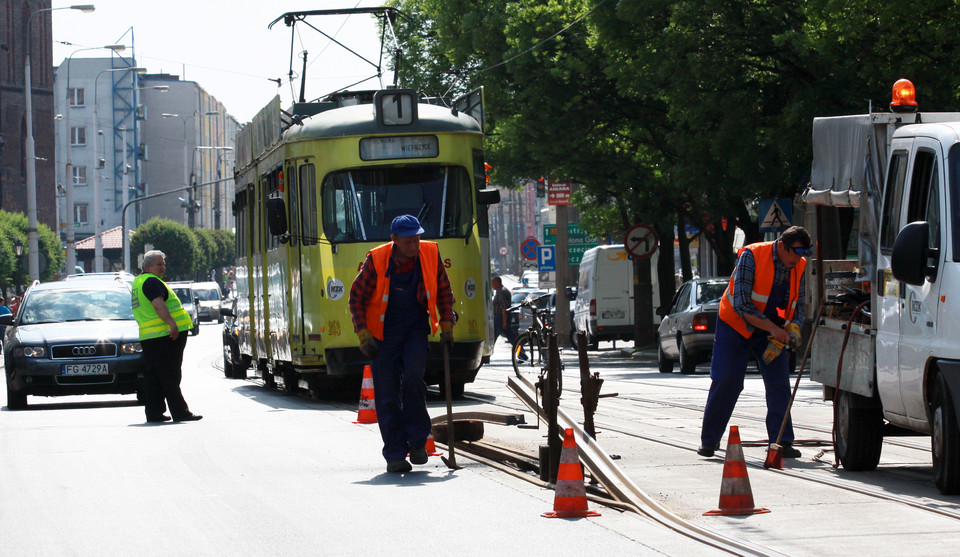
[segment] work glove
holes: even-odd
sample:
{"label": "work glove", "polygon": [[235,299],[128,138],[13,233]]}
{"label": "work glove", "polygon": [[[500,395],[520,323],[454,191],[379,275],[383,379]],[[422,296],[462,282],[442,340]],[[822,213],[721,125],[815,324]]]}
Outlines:
{"label": "work glove", "polygon": [[357,334],[360,341],[360,351],[366,356],[371,359],[375,359],[378,353],[378,345],[371,332],[367,329],[361,329]]}
{"label": "work glove", "polygon": [[785,328],[786,332],[790,335],[790,344],[795,348],[799,348],[802,342],[802,338],[800,330],[800,326],[796,322],[792,322],[787,324]]}
{"label": "work glove", "polygon": [[453,335],[453,328],[454,324],[449,321],[441,321],[440,324],[441,336],[441,342],[448,346],[452,346],[454,338]]}
{"label": "work glove", "polygon": [[778,341],[772,336],[768,336],[768,344],[762,356],[762,361],[768,365],[781,354],[782,351],[786,344]]}

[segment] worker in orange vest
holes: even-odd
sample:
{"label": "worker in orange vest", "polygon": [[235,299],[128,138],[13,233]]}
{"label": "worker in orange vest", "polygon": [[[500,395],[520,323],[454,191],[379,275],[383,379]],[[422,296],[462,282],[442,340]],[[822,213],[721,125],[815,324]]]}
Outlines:
{"label": "worker in orange vest", "polygon": [[[771,443],[776,442],[790,396],[789,371],[789,354],[783,348],[788,344],[799,347],[801,340],[800,328],[803,322],[805,289],[804,274],[806,259],[812,252],[810,235],[803,227],[793,226],[784,231],[777,240],[752,244],[740,249],[736,266],[721,300],[711,364],[711,384],[703,417],[699,455],[709,457],[719,448],[721,439],[743,386],[746,367],[751,355],[755,356],[764,382],[767,403],[766,428]],[[789,419],[781,443],[783,457],[800,458],[800,451],[791,446],[795,436]]]}
{"label": "worker in orange vest", "polygon": [[428,347],[428,337],[440,330],[442,342],[452,346],[455,317],[453,310],[454,298],[449,280],[436,242],[421,241],[420,236],[425,232],[417,218],[411,215],[400,215],[391,224],[391,242],[378,246],[369,252],[351,288],[349,302],[354,328],[360,340],[360,350],[371,359],[377,417],[384,445],[382,451],[389,473],[405,473],[413,468],[406,458],[408,453],[413,464],[426,464],[428,456],[424,446],[431,431],[431,422],[426,406],[425,364]]}

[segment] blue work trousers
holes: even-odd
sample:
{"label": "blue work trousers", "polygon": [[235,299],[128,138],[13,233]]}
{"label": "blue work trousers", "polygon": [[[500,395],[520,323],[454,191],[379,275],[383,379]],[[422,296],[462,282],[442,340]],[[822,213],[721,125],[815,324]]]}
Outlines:
{"label": "blue work trousers", "polygon": [[[786,349],[768,365],[763,363],[762,355],[768,343],[768,332],[757,329],[748,339],[718,318],[710,372],[712,381],[703,417],[701,439],[702,445],[719,445],[744,384],[745,373],[751,354],[755,356],[765,386],[767,410],[766,421],[767,434],[771,443],[776,441],[791,394],[789,378],[789,355]],[[782,438],[782,443],[792,443],[794,439],[792,423],[789,419]]]}

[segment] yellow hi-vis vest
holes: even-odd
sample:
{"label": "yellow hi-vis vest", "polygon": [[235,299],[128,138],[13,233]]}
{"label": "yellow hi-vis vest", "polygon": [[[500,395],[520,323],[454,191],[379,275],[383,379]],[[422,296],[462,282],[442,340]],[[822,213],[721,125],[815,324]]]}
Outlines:
{"label": "yellow hi-vis vest", "polygon": [[175,293],[158,277],[149,273],[143,273],[135,278],[132,288],[132,308],[134,316],[139,326],[139,340],[146,340],[170,335],[169,327],[159,316],[151,301],[146,298],[142,291],[143,283],[150,278],[157,278],[167,290],[168,294],[166,305],[169,312],[175,321],[179,331],[187,331],[193,328],[192,318],[182,306]]}

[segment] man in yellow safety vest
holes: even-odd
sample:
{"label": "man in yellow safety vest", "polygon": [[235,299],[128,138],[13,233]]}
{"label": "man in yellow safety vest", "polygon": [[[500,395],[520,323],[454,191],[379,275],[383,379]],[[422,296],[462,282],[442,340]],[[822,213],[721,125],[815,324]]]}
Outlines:
{"label": "man in yellow safety vest", "polygon": [[191,412],[181,393],[182,361],[188,331],[193,327],[191,316],[185,311],[175,293],[163,282],[166,266],[164,253],[158,250],[151,250],[144,254],[141,267],[144,272],[135,278],[132,288],[132,309],[139,326],[139,338],[148,368],[144,381],[144,402],[147,423],[159,423],[171,420],[164,412],[168,406],[174,421],[198,421],[203,417]]}

